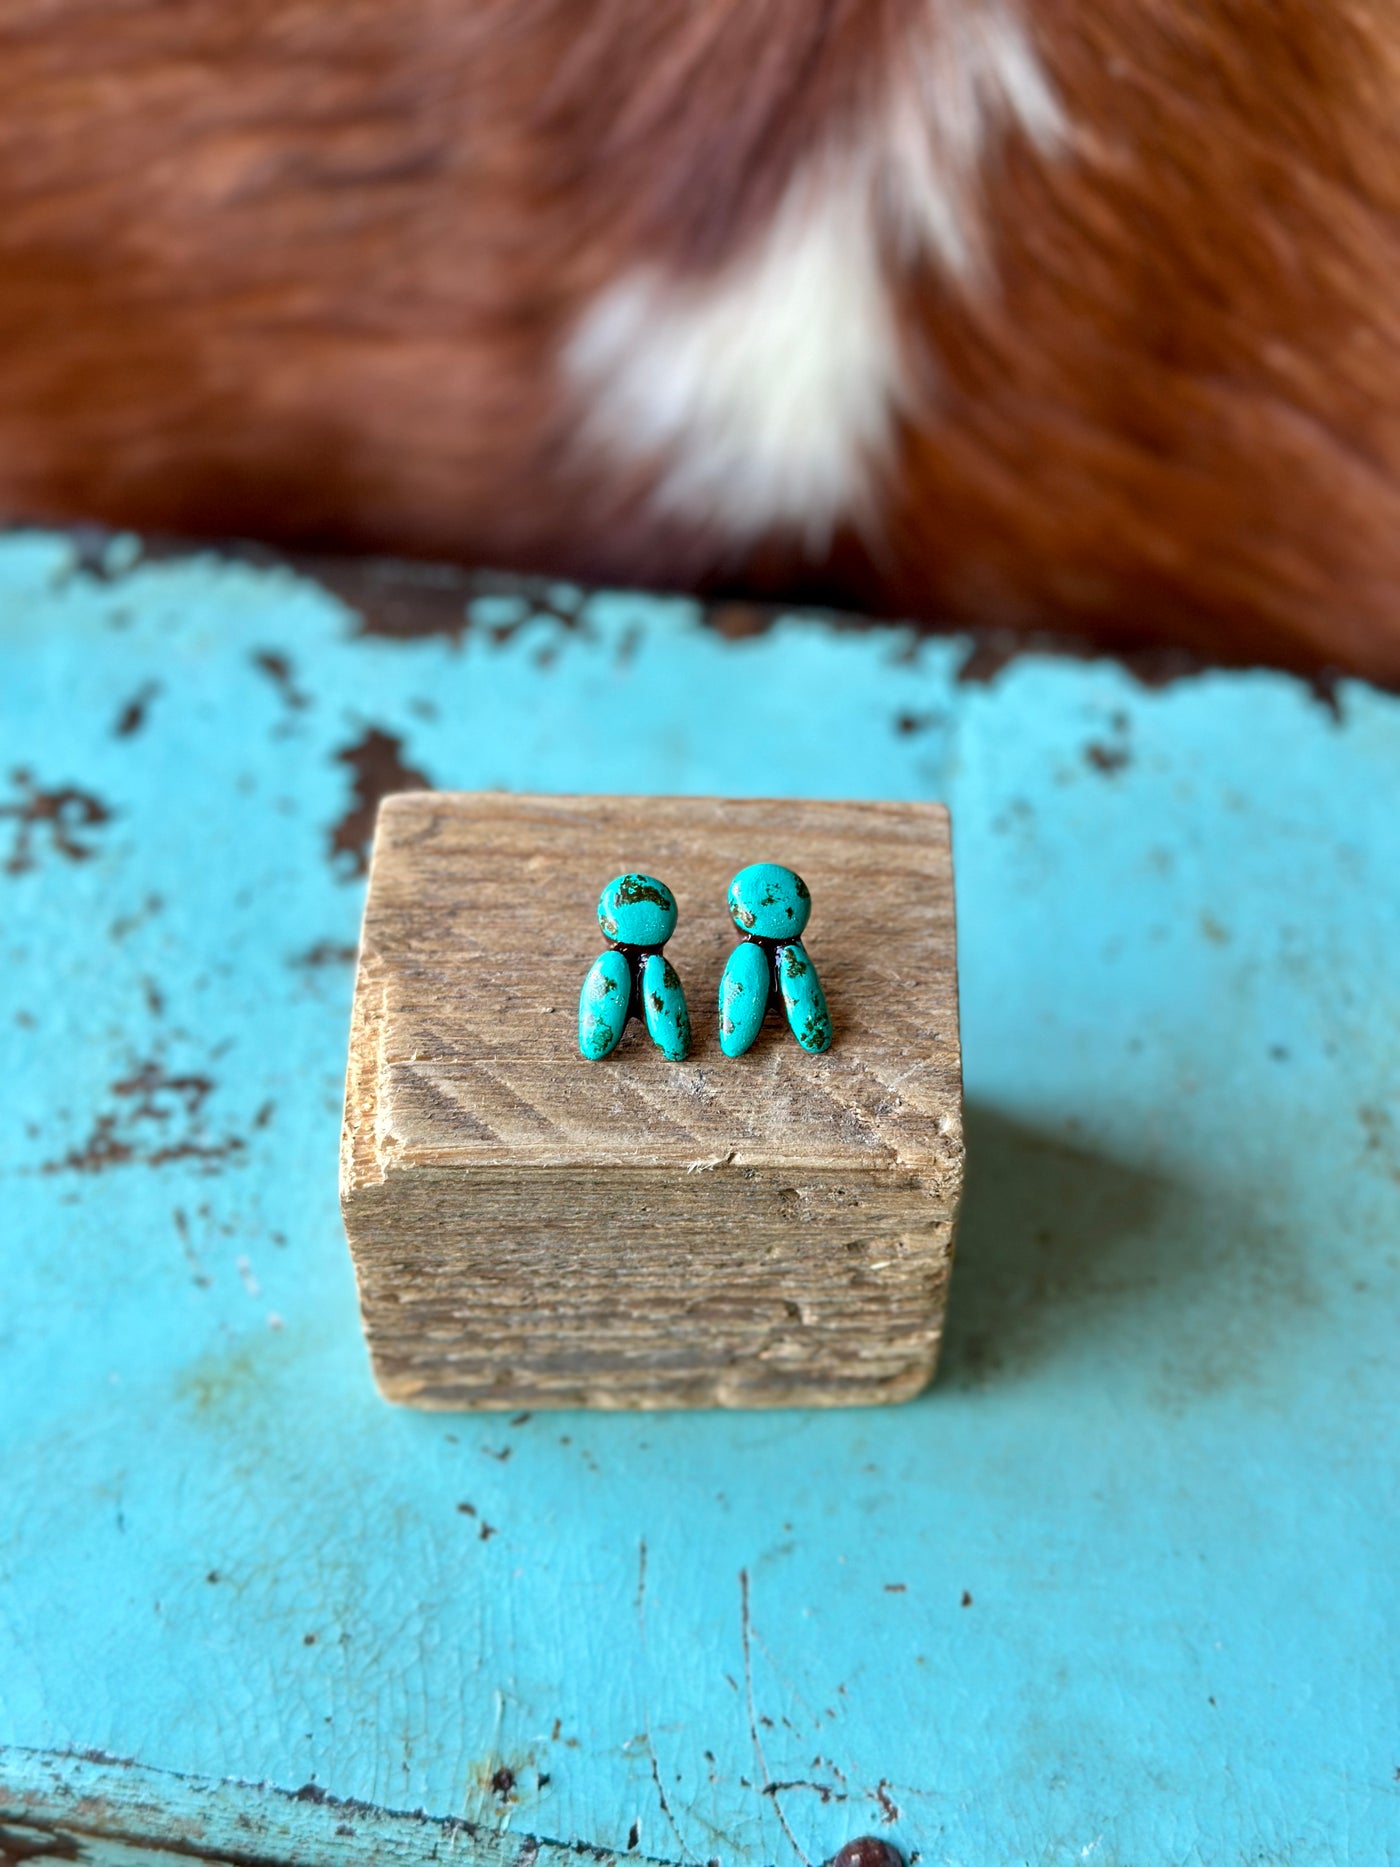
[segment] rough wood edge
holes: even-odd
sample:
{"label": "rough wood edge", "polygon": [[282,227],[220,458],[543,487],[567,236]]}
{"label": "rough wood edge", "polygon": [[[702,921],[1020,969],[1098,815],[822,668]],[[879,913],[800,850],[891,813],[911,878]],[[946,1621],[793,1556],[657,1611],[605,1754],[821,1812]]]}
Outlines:
{"label": "rough wood edge", "polygon": [[[830,1380],[750,1381],[719,1376],[684,1377],[633,1391],[613,1379],[561,1382],[553,1391],[507,1389],[500,1393],[454,1390],[449,1379],[436,1380],[385,1356],[369,1323],[366,1278],[380,1242],[368,1235],[362,1221],[391,1181],[478,1176],[491,1170],[397,1158],[391,1139],[381,1132],[387,984],[377,981],[378,961],[362,930],[350,1030],[340,1174],[341,1206],[376,1384],[389,1401],[431,1411],[507,1412],[524,1405],[646,1411],[729,1407],[747,1409],[898,1403],[925,1390],[937,1368],[965,1169],[962,1135],[962,1062],[950,818],[946,806],[935,801],[830,800],[909,821],[911,815],[926,817],[947,865],[949,966],[953,982],[952,1103],[948,1153],[928,1159],[918,1177],[925,1187],[930,1221],[947,1225],[947,1238],[923,1340],[917,1331],[900,1357],[905,1365],[887,1378],[874,1376],[834,1391]],[[540,806],[569,815],[599,803],[593,794],[545,795],[447,792],[431,794],[438,803],[470,804],[485,796],[495,806]],[[427,800],[422,792],[391,795],[381,802],[366,900],[366,916],[384,843],[379,835],[383,817],[422,813]],[[748,1162],[764,1170],[820,1173],[809,1160],[776,1155]],[[683,803],[790,808],[804,799],[686,799]],[[578,1161],[562,1158],[558,1163],[532,1162],[521,1174],[532,1179],[577,1172]],[[672,1180],[678,1171],[675,1160],[634,1161],[629,1170]],[[897,1157],[866,1172],[873,1183],[911,1168]],[[853,1169],[843,1165],[832,1173],[846,1180]],[[614,796],[612,802],[629,807],[636,799]]]}

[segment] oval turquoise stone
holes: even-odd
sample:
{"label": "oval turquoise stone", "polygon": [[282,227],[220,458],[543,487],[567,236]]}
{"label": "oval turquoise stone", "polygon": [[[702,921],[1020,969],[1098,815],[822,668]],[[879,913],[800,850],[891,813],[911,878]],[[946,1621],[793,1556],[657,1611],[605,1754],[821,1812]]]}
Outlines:
{"label": "oval turquoise stone", "polygon": [[662,945],[675,930],[679,913],[675,899],[665,884],[655,878],[629,872],[614,878],[603,890],[597,909],[599,922],[606,937],[625,945],[646,947]]}
{"label": "oval turquoise stone", "polygon": [[771,863],[757,863],[740,870],[731,881],[728,892],[729,910],[734,923],[744,931],[766,939],[796,939],[805,930],[811,911],[811,899],[806,884],[790,869]]}
{"label": "oval turquoise stone", "polygon": [[753,1044],[761,1028],[767,1008],[770,982],[768,957],[765,950],[753,942],[743,941],[731,952],[722,973],[719,990],[719,1032],[721,1051],[728,1057],[739,1057]]}
{"label": "oval turquoise stone", "polygon": [[777,955],[779,982],[788,1023],[799,1044],[809,1052],[823,1052],[831,1046],[832,1034],[828,1010],[816,969],[799,941],[780,946]]}
{"label": "oval turquoise stone", "polygon": [[643,1009],[647,1028],[653,1040],[669,1060],[683,1060],[688,1051],[691,1033],[688,1009],[679,977],[663,955],[651,953],[643,963],[642,976]]}
{"label": "oval turquoise stone", "polygon": [[609,1054],[617,1045],[626,1023],[630,993],[630,976],[627,962],[623,954],[610,950],[599,955],[585,977],[580,993],[578,1023],[579,1050],[585,1058],[597,1060]]}

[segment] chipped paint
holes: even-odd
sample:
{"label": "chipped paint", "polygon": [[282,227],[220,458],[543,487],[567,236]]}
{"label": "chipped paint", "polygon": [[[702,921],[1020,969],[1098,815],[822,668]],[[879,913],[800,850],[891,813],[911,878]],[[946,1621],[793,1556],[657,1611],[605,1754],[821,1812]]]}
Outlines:
{"label": "chipped paint", "polygon": [[72,785],[42,787],[29,769],[20,765],[10,773],[12,796],[0,805],[0,819],[8,819],[13,826],[11,847],[2,868],[8,876],[21,876],[36,868],[44,850],[72,862],[89,860],[97,851],[90,833],[108,824],[113,813],[108,805],[91,791]]}
{"label": "chipped paint", "polygon": [[[128,1071],[108,1085],[109,1106],[96,1111],[84,1138],[59,1155],[40,1162],[41,1174],[97,1174],[136,1163],[157,1169],[176,1163],[190,1163],[203,1175],[217,1172],[244,1153],[248,1144],[241,1135],[213,1130],[204,1105],[216,1086],[212,1077],[196,1072],[172,1072],[160,1057],[150,1055],[135,1062]],[[161,1006],[148,1000],[148,1007],[158,1016]],[[254,1126],[266,1124],[255,1116]]]}
{"label": "chipped paint", "polygon": [[347,879],[363,876],[367,872],[370,845],[378,806],[384,796],[404,790],[432,788],[430,779],[403,759],[403,739],[378,727],[368,727],[354,743],[338,748],[333,755],[336,762],[349,768],[352,778],[352,796],[345,810],[330,830],[329,855],[338,872]]}

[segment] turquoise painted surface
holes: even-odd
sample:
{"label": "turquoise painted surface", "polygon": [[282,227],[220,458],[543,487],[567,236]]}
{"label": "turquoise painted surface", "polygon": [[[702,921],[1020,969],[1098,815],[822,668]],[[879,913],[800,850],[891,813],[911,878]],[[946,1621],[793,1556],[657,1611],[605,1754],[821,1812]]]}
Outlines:
{"label": "turquoise painted surface", "polygon": [[[196,1778],[239,1777],[568,1840],[676,1859],[793,1863],[873,1827],[934,1863],[1375,1863],[1400,1846],[1396,1461],[1400,1179],[1400,704],[1344,685],[1339,722],[1300,685],[1274,675],[1212,675],[1149,692],[1112,665],[1025,657],[984,685],[957,680],[969,645],[795,621],[728,643],[686,605],[548,591],[539,611],[501,591],[425,640],[382,640],[309,579],[205,558],[82,570],[62,539],[0,542],[0,1074],[4,1100],[0,1336],[0,1739],[0,1804],[58,1793],[34,1752],[97,1750]],[[944,797],[955,813],[971,1176],[943,1375],[924,1399],[877,1413],[456,1420],[391,1411],[372,1392],[334,1200],[340,1082],[368,798],[394,775],[453,786]]]}
{"label": "turquoise painted surface", "polygon": [[[472,1867],[596,1867],[617,1859],[606,1852],[513,1836],[507,1823],[484,1824],[418,1812],[385,1810],[300,1786],[296,1791],[234,1781],[211,1781],[105,1758],[0,1749],[0,1785],[23,1781],[23,1790],[0,1794],[0,1863],[48,1859],[83,1862],[84,1867],[169,1867],[173,1856],[226,1863],[290,1863],[297,1867],[419,1867],[423,1863],[472,1861]],[[629,1858],[645,1867],[648,1857],[634,1853]]]}

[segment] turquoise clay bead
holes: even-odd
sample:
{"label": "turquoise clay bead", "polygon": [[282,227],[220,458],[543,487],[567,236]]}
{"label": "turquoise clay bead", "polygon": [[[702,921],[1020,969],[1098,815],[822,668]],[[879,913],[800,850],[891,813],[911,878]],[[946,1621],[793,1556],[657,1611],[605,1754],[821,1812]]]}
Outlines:
{"label": "turquoise clay bead", "polygon": [[742,941],[730,954],[722,973],[719,990],[719,1033],[721,1050],[725,1056],[733,1058],[744,1054],[754,1042],[763,1024],[769,996],[769,964],[767,951],[751,941]]}
{"label": "turquoise clay bead", "polygon": [[668,1060],[682,1061],[688,1052],[691,1032],[689,1014],[680,980],[670,963],[660,954],[650,954],[643,964],[641,984],[644,1016],[649,1035]]}
{"label": "turquoise clay bead", "polygon": [[769,940],[796,940],[805,929],[811,912],[811,899],[806,884],[790,869],[771,863],[757,863],[740,870],[732,879],[728,893],[729,912],[735,924],[741,931]]}
{"label": "turquoise clay bead", "polygon": [[598,919],[605,937],[624,945],[644,948],[663,945],[675,930],[679,913],[675,899],[665,884],[654,878],[638,874],[629,873],[614,878],[604,889],[598,903]]}
{"label": "turquoise clay bead", "polygon": [[631,985],[628,963],[621,953],[610,950],[599,955],[586,975],[580,992],[578,1026],[579,1050],[586,1059],[597,1060],[607,1056],[619,1042],[626,1022]]}
{"label": "turquoise clay bead", "polygon": [[823,990],[815,968],[800,942],[794,941],[777,948],[777,972],[788,1023],[799,1044],[807,1051],[817,1053],[826,1051],[832,1043],[832,1029]]}

